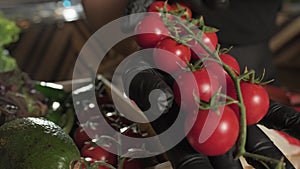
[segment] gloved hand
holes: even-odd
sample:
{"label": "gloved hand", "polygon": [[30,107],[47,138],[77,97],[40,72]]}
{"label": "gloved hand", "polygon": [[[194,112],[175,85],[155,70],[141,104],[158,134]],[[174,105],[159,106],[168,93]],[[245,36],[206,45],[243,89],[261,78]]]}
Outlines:
{"label": "gloved hand", "polygon": [[[257,127],[257,125],[247,126],[247,132],[246,151],[248,151],[248,152],[262,155],[266,156],[279,160],[284,157],[285,167],[287,169],[293,169],[295,168],[289,161],[276,146],[261,129]],[[259,162],[251,158],[246,158],[247,162],[255,168],[260,169],[264,169],[265,167]],[[274,168],[277,166],[273,163],[267,163],[268,167],[270,168]],[[270,119],[269,119],[271,123],[275,122]]]}
{"label": "gloved hand", "polygon": [[269,110],[267,114],[259,123],[269,128],[274,129],[285,132],[286,133],[295,138],[300,139],[300,113],[294,109],[290,108],[290,107],[279,104],[273,101],[270,101],[270,105]]}
{"label": "gloved hand", "polygon": [[[136,102],[137,105],[144,111],[150,106],[148,98],[148,94],[155,89],[160,89],[168,96],[162,99],[158,95],[156,100],[158,105],[160,104],[165,105],[165,110],[159,118],[151,123],[155,131],[158,133],[162,132],[169,127],[176,118],[178,112],[178,108],[174,101],[172,91],[170,86],[172,86],[173,80],[170,76],[151,67],[148,62],[141,61],[135,62],[134,67],[128,67],[123,76],[122,75],[125,88],[130,89],[126,91],[129,97]],[[242,169],[242,166],[239,160],[233,159],[232,154],[234,148],[227,153],[223,155],[211,157],[208,157],[194,150],[189,144],[185,138],[180,143],[166,153],[169,159],[172,164],[173,168],[178,169],[210,168],[213,169],[223,168],[234,169]],[[300,119],[300,113],[272,101],[267,115],[260,123],[272,128],[280,129],[289,133],[299,139]],[[283,157],[286,164],[286,169],[293,169],[294,167],[283,154],[263,132],[257,125],[253,125],[247,127],[247,132],[246,151],[252,153],[263,155],[279,160]],[[249,158],[246,158],[249,164],[258,169],[264,169],[265,167],[259,162]],[[275,168],[274,164],[268,164],[270,168]]]}
{"label": "gloved hand", "polygon": [[[172,83],[172,78],[166,74],[158,70],[153,69],[154,65],[150,55],[147,60],[141,59],[137,57],[127,63],[125,63],[126,67],[122,77],[123,78],[123,82],[125,93],[129,94],[129,98],[133,98],[135,102],[135,100],[140,100],[136,102],[136,103],[139,108],[143,111],[151,111],[147,113],[149,118],[152,113],[158,113],[163,114],[169,111],[173,104],[173,93],[171,88],[169,87]],[[156,90],[157,88],[157,92],[152,92]],[[148,109],[151,108],[151,110]]]}

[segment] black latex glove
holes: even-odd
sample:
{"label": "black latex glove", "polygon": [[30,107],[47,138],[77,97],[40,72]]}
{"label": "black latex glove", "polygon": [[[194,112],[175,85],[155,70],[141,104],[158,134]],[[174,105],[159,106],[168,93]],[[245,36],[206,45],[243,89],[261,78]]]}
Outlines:
{"label": "black latex glove", "polygon": [[295,138],[300,139],[300,113],[297,111],[287,106],[282,105],[271,100],[269,110],[267,114],[259,123],[269,128],[274,129],[285,132],[286,133]]}
{"label": "black latex glove", "polygon": [[[160,70],[153,69],[153,62],[150,58],[152,56],[148,56],[149,60],[144,60],[137,58],[135,60],[131,60],[127,64],[124,73],[122,77],[125,92],[126,92],[131,99],[133,99],[142,111],[149,111],[152,113],[158,113],[162,114],[168,112],[173,105],[173,94],[172,90],[170,86],[172,82],[172,78],[164,73],[159,71]],[[146,115],[150,116],[152,115],[146,112]]]}
{"label": "black latex glove", "polygon": [[[247,127],[247,132],[246,151],[248,152],[262,155],[266,156],[271,157],[274,159],[281,160],[279,159],[284,158],[285,166],[286,169],[293,169],[295,168],[289,161],[282,153],[274,144],[264,132],[256,125],[252,125]],[[246,158],[247,162],[255,168],[260,169],[265,169],[265,167],[259,162],[251,158]],[[277,166],[273,163],[267,163],[268,167],[272,169],[276,167]]]}

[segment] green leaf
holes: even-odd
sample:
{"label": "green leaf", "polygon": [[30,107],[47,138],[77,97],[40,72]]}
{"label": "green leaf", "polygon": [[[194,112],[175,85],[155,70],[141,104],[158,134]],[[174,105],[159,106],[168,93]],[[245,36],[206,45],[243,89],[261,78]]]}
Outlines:
{"label": "green leaf", "polygon": [[0,72],[6,72],[11,71],[17,68],[17,63],[15,59],[4,52],[5,51],[0,49]]}
{"label": "green leaf", "polygon": [[4,15],[0,14],[0,46],[6,45],[12,43],[12,42],[16,42],[19,38],[19,34],[21,29],[17,26],[15,22],[6,18]]}
{"label": "green leaf", "polygon": [[9,44],[13,42],[16,42],[19,38],[19,34],[21,29],[17,26],[15,22],[6,18],[5,16],[0,13],[0,72],[5,72],[13,70],[17,67],[17,64],[14,58],[13,58],[5,51],[5,47],[4,46]]}

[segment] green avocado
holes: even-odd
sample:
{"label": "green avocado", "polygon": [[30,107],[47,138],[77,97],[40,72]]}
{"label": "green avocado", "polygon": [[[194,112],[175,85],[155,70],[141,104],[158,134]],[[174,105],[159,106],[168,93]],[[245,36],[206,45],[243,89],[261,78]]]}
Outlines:
{"label": "green avocado", "polygon": [[0,168],[3,169],[74,169],[74,164],[80,160],[80,153],[72,139],[64,130],[54,123],[50,121],[41,118],[27,117],[25,118],[19,118],[4,124],[0,127]]}

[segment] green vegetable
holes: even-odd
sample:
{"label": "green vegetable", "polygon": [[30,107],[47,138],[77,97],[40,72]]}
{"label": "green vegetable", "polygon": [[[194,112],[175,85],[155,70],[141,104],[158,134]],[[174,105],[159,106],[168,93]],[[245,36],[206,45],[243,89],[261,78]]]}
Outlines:
{"label": "green vegetable", "polygon": [[16,24],[14,21],[8,19],[4,16],[0,14],[0,46],[3,46],[9,44],[13,42],[16,42],[19,38],[20,29]]}
{"label": "green vegetable", "polygon": [[[40,118],[36,118],[29,117],[25,118],[19,118],[12,121],[6,123],[0,127],[0,152],[1,156],[0,161],[0,168],[3,169],[75,169],[75,165],[80,159],[80,153],[72,139],[64,130],[57,125],[50,121]],[[76,166],[78,167],[78,163]]]}
{"label": "green vegetable", "polygon": [[13,70],[17,68],[17,65],[16,60],[4,52],[3,49],[2,50],[0,46],[0,72],[7,72]]}
{"label": "green vegetable", "polygon": [[4,72],[14,70],[17,66],[15,59],[11,57],[7,51],[5,49],[5,45],[15,42],[19,39],[19,34],[21,30],[16,24],[14,21],[8,19],[4,16],[0,14],[0,72]]}

